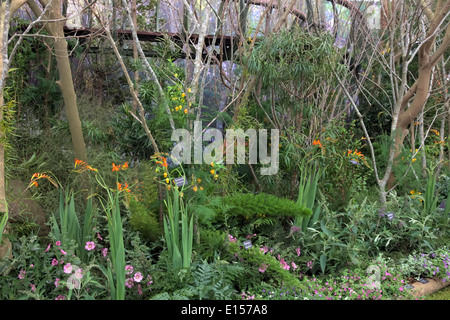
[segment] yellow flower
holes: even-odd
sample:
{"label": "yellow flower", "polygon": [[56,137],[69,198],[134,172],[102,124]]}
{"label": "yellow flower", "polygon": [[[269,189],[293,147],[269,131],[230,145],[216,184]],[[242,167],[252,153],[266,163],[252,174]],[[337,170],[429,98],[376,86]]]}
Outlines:
{"label": "yellow flower", "polygon": [[211,166],[214,167],[214,163],[211,163]]}
{"label": "yellow flower", "polygon": [[191,89],[189,88],[188,87],[188,92],[191,93]]}
{"label": "yellow flower", "polygon": [[413,157],[412,162],[414,162],[418,159],[414,158]]}
{"label": "yellow flower", "polygon": [[183,197],[183,192],[181,192],[180,195],[180,197]]}
{"label": "yellow flower", "polygon": [[213,169],[209,171],[211,172],[210,173],[214,175],[215,174],[215,170]]}
{"label": "yellow flower", "polygon": [[214,180],[215,178],[217,181],[218,175],[216,173],[214,176]]}
{"label": "yellow flower", "polygon": [[415,194],[415,190],[411,190],[410,193],[411,194]]}
{"label": "yellow flower", "polygon": [[188,112],[188,111],[185,107],[184,112],[186,115]]}
{"label": "yellow flower", "polygon": [[164,172],[164,178],[168,177],[167,176],[167,174],[168,173]]}
{"label": "yellow flower", "polygon": [[170,182],[169,178],[166,178],[165,182],[166,180],[166,183],[168,183]]}
{"label": "yellow flower", "polygon": [[196,182],[201,183],[201,179],[200,178],[196,180],[198,181]]}
{"label": "yellow flower", "polygon": [[182,93],[182,97],[184,98],[185,97],[185,93]]}
{"label": "yellow flower", "polygon": [[171,186],[169,184],[167,187],[167,190],[170,190],[171,188]]}
{"label": "yellow flower", "polygon": [[193,189],[194,192],[197,192],[198,188],[197,186],[194,186]]}
{"label": "yellow flower", "polygon": [[177,78],[178,76],[178,74],[173,75]]}
{"label": "yellow flower", "polygon": [[200,187],[200,190],[203,190],[203,187]]}

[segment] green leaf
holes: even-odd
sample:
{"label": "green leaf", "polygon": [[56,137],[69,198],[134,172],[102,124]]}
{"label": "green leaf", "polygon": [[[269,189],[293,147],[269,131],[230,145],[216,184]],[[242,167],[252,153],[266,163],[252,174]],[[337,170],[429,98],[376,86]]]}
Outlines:
{"label": "green leaf", "polygon": [[327,258],[325,254],[322,254],[320,257],[320,265],[322,273],[324,274],[326,269]]}

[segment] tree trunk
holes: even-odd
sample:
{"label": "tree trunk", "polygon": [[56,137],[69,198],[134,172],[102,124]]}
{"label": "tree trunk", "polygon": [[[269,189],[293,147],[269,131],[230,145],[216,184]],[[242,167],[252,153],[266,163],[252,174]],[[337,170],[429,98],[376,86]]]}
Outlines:
{"label": "tree trunk", "polygon": [[[4,98],[3,91],[8,73],[9,66],[7,62],[8,56],[8,50],[7,46],[9,25],[10,18],[27,0],[8,0],[2,2],[0,6],[0,35],[1,39],[0,44],[0,117],[0,124],[3,120],[4,104]],[[0,131],[0,212],[5,212],[7,208],[6,195],[5,168],[5,143],[7,138],[4,131]]]}
{"label": "tree trunk", "polygon": [[[58,20],[45,24],[45,28],[49,34],[55,38],[54,51],[60,78],[58,82],[63,96],[66,114],[70,129],[75,158],[83,161],[87,161],[87,156],[84,138],[83,138],[81,122],[79,116],[76,96],[67,46],[67,42],[64,37],[64,33],[63,28],[64,24],[63,17],[61,13],[61,0],[52,0],[48,16],[49,20]],[[41,11],[36,2],[30,0],[28,3],[33,12],[37,16],[41,15]],[[49,0],[39,0],[44,7],[48,6]]]}

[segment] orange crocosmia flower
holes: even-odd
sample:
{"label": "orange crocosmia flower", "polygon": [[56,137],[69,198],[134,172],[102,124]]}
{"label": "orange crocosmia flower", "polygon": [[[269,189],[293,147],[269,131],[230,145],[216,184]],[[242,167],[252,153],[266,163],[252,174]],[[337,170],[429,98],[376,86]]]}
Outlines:
{"label": "orange crocosmia flower", "polygon": [[37,187],[38,185],[39,184],[35,181],[33,181],[30,185],[30,186],[34,186],[33,185]]}
{"label": "orange crocosmia flower", "polygon": [[166,158],[162,157],[163,162],[162,165],[163,166],[166,168],[168,167],[167,160]]}
{"label": "orange crocosmia flower", "polygon": [[76,168],[79,164],[80,165],[84,163],[82,160],[76,159],[75,159],[75,166]]}
{"label": "orange crocosmia flower", "polygon": [[87,170],[98,172],[98,170],[88,165],[86,165],[86,169],[89,169]]}
{"label": "orange crocosmia flower", "polygon": [[120,166],[116,165],[113,163],[112,164],[112,171],[114,172],[115,171],[119,171],[120,170]]}
{"label": "orange crocosmia flower", "polygon": [[312,145],[319,145],[317,146],[322,147],[322,145],[320,141],[321,140],[314,140]]}
{"label": "orange crocosmia flower", "polygon": [[124,166],[123,164],[121,168],[123,170],[126,170],[128,167],[128,162],[129,161],[125,162]]}

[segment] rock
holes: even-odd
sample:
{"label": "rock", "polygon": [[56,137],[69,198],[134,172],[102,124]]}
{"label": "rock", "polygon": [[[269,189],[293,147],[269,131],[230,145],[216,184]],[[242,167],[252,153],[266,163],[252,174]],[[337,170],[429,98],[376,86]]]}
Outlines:
{"label": "rock", "polygon": [[[12,245],[9,239],[3,236],[1,240],[3,242],[1,243],[0,244],[0,260],[5,259],[12,259]],[[3,234],[7,234],[8,227],[4,229]]]}
{"label": "rock", "polygon": [[38,235],[43,236],[48,234],[49,228],[46,224],[47,220],[46,213],[40,204],[33,200],[31,192],[27,190],[27,186],[20,180],[9,180],[7,194],[9,201],[9,216],[11,222],[27,220],[36,223],[39,227]]}

